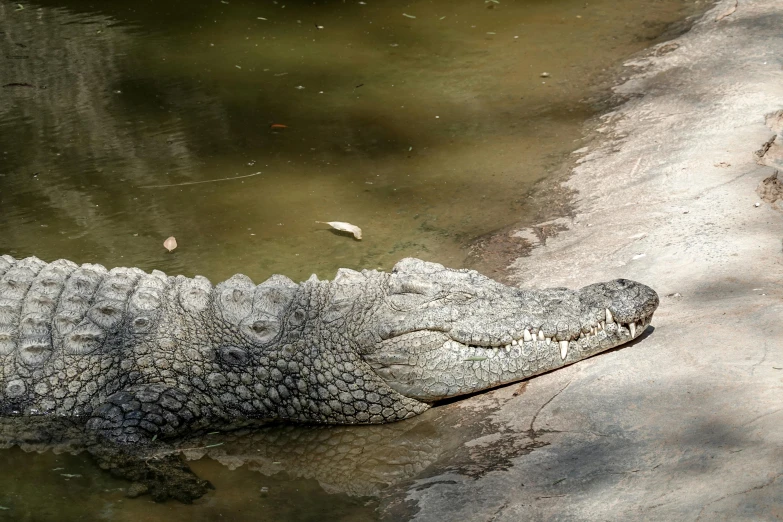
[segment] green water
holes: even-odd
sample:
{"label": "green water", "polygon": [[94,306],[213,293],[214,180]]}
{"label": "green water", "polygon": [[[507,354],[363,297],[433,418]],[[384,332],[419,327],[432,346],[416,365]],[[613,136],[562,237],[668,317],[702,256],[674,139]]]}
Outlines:
{"label": "green water", "polygon": [[[680,1],[525,1],[319,2],[187,1],[183,2],[54,1],[37,4],[0,2],[2,84],[28,84],[0,89],[0,250],[15,255],[141,267],[220,279],[241,271],[258,280],[279,272],[298,280],[314,273],[329,278],[337,268],[388,268],[405,255],[462,266],[468,240],[527,217],[531,202],[522,199],[529,188],[580,143],[580,125],[593,112],[582,100],[601,71],[639,48],[694,5]],[[362,242],[336,234],[314,221],[346,221],[365,230]],[[170,255],[161,244],[171,235],[180,246]],[[235,181],[212,181],[255,174]]]}
{"label": "green water", "polygon": [[[330,278],[338,267],[387,269],[404,256],[414,256],[456,267],[465,266],[469,241],[492,231],[557,211],[526,197],[533,184],[560,168],[572,150],[582,147],[582,124],[597,109],[585,100],[598,97],[620,61],[655,41],[669,24],[704,8],[704,3],[679,0],[544,0],[322,1],[179,1],[55,0],[33,3],[0,1],[0,253],[164,270],[171,274],[202,274],[216,281],[242,271],[259,282],[275,272],[300,280],[313,273]],[[233,471],[208,457],[193,465],[219,488],[193,506],[123,499],[125,484],[104,475],[85,457],[3,450],[0,459],[0,486],[0,516],[15,520],[131,520],[145,512],[146,520],[256,520],[261,511],[275,520],[306,520],[326,512],[329,519],[360,520],[372,513],[372,503],[312,478],[291,480],[262,498],[257,491],[271,480],[242,466]],[[362,241],[333,232],[315,221],[346,221],[363,228]],[[78,469],[79,478],[66,479],[51,468]],[[170,254],[161,245],[168,236],[176,237],[179,247]]]}

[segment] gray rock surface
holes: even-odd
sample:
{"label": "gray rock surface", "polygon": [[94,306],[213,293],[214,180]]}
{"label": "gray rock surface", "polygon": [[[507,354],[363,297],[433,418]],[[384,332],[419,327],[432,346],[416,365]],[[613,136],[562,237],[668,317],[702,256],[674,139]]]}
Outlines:
{"label": "gray rock surface", "polygon": [[630,99],[600,120],[599,137],[588,146],[567,185],[579,191],[576,215],[566,223],[569,229],[514,265],[515,278],[527,286],[576,285],[596,278],[627,277],[647,281],[663,295],[651,335],[640,342],[533,380],[515,396],[508,387],[458,404],[467,409],[492,399],[502,404],[492,417],[492,429],[463,444],[464,448],[502,451],[510,445],[531,447],[527,453],[510,457],[510,465],[474,477],[441,465],[411,485],[404,495],[407,513],[416,521],[621,520],[780,520],[783,516],[783,291],[782,215],[778,209],[756,195],[757,186],[775,172],[756,152],[782,130],[766,124],[783,105],[783,4],[777,0],[721,0],[686,34],[626,64],[632,77],[615,90]]}

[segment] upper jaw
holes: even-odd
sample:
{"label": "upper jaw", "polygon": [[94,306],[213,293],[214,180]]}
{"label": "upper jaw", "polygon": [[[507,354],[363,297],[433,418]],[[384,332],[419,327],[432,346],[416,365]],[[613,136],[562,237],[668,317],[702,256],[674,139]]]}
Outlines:
{"label": "upper jaw", "polygon": [[[432,306],[434,302],[420,295],[423,302],[406,310],[395,309],[396,320],[383,321],[378,331],[381,341],[411,333],[423,331],[440,332],[451,341],[466,347],[501,349],[509,350],[514,346],[527,342],[560,343],[565,352],[568,343],[594,340],[619,345],[638,337],[649,323],[659,303],[657,294],[646,285],[623,279],[593,284],[578,290],[556,288],[539,291],[527,291],[495,284],[483,292],[477,292],[478,300],[462,303],[447,303],[442,306]],[[502,305],[493,309],[493,304],[502,300]]]}
{"label": "upper jaw", "polygon": [[652,313],[645,315],[634,321],[624,322],[617,319],[608,308],[593,322],[585,321],[578,333],[566,330],[555,331],[550,327],[527,327],[522,330],[513,330],[503,336],[493,339],[477,339],[454,332],[447,332],[449,339],[467,347],[484,348],[496,351],[504,348],[507,353],[515,346],[530,342],[544,342],[548,345],[554,342],[559,343],[562,351],[567,352],[569,343],[573,342],[588,343],[595,341],[602,343],[610,342],[615,346],[629,341],[641,335],[651,321]]}

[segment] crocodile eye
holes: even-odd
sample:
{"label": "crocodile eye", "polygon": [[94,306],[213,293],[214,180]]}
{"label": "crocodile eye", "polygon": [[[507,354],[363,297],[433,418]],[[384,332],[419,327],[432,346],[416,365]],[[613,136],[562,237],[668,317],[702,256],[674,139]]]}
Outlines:
{"label": "crocodile eye", "polygon": [[389,290],[389,294],[409,294],[430,295],[434,295],[438,293],[440,289],[438,285],[418,278],[407,276],[395,276],[390,283]]}
{"label": "crocodile eye", "polygon": [[446,299],[447,301],[457,303],[466,303],[474,300],[477,296],[467,292],[459,291],[449,293]]}

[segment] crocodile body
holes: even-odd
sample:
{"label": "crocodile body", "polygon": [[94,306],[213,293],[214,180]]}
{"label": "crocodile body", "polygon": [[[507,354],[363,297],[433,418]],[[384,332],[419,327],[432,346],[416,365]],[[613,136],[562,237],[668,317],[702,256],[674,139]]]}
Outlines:
{"label": "crocodile body", "polygon": [[131,268],[107,269],[100,265],[4,257],[0,257],[0,416],[32,416],[53,415],[84,419],[88,428],[115,442],[136,443],[208,429],[232,427],[270,421],[337,424],[374,424],[405,419],[425,411],[433,401],[482,390],[549,371],[630,341],[646,328],[659,302],[655,291],[641,284],[625,280],[594,284],[577,291],[560,288],[532,291],[505,286],[471,270],[454,270],[416,259],[402,259],[391,272],[339,270],[334,280],[322,282],[314,276],[299,284],[277,274],[258,286],[241,274],[213,287],[204,277],[189,278]]}

